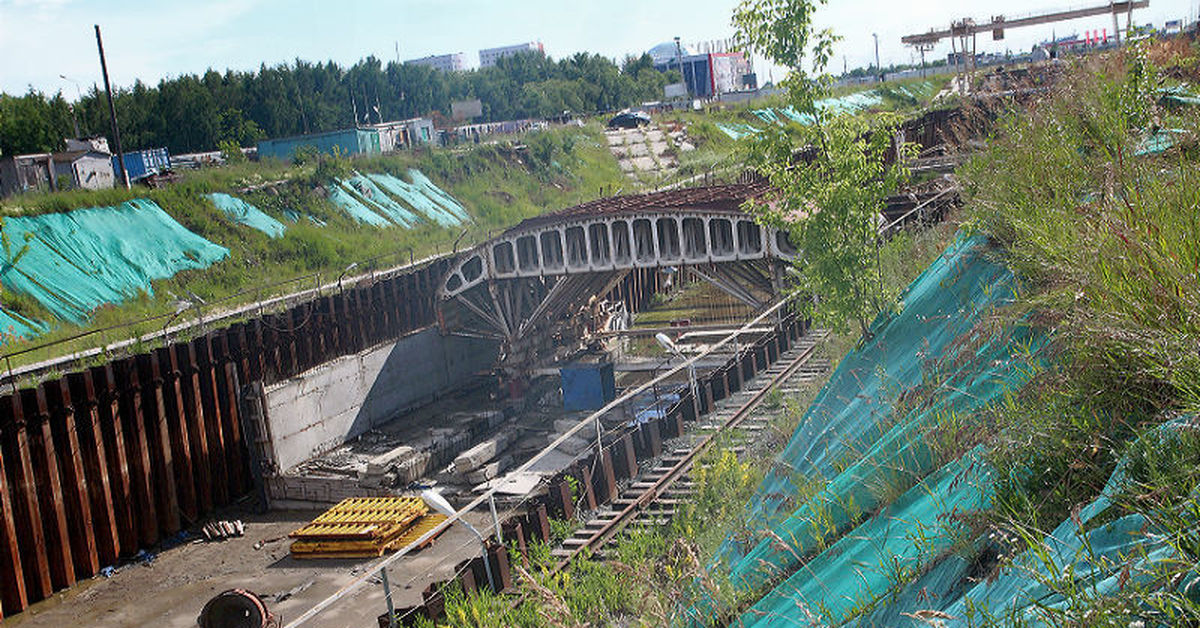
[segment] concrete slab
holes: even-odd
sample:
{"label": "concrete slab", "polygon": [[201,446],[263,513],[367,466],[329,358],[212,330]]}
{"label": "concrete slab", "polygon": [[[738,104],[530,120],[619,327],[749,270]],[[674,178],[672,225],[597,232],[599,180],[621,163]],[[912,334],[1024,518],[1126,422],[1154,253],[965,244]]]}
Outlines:
{"label": "concrete slab", "polygon": [[[289,556],[287,534],[311,520],[318,511],[276,512],[262,517],[249,512],[224,513],[221,518],[241,518],[246,524],[246,536],[218,542],[187,543],[159,553],[153,562],[122,566],[111,578],[95,577],[29,608],[19,616],[20,626],[36,628],[56,628],[67,626],[194,628],[201,608],[213,595],[231,588],[245,588],[267,598],[268,609],[287,620],[292,620],[360,575],[373,561],[352,559],[295,560]],[[451,577],[455,563],[480,553],[479,543],[464,526],[453,526],[427,549],[400,560],[389,572],[394,603],[398,608],[419,603],[421,591],[431,582]],[[313,620],[310,625],[335,628],[359,628],[376,625],[376,617],[387,610],[381,586],[368,585]],[[486,510],[468,514],[468,520],[480,530],[492,522]]]}

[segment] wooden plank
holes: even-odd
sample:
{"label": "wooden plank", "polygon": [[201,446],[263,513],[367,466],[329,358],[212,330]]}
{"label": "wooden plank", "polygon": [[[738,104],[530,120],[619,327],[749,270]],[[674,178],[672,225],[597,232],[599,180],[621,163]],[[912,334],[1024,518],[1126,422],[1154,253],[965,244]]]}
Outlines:
{"label": "wooden plank", "polygon": [[[155,350],[149,357],[152,372],[157,372],[156,381],[161,382],[159,387],[160,403],[160,426],[165,424],[170,450],[176,496],[181,515],[190,524],[196,522],[199,517],[187,419],[184,409],[180,384],[180,374],[172,352],[166,347]],[[172,527],[172,533],[179,528]]]}
{"label": "wooden plank", "polygon": [[2,415],[12,417],[12,423],[4,426],[3,451],[5,458],[11,462],[6,469],[9,474],[9,485],[13,492],[14,516],[22,563],[24,567],[24,579],[29,602],[49,597],[53,591],[40,504],[22,401],[16,394],[0,399],[0,409],[5,410]]}
{"label": "wooden plank", "polygon": [[97,573],[100,567],[97,553],[87,478],[75,423],[74,412],[66,379],[61,378],[44,383],[41,388],[47,401],[50,417],[49,424],[56,452],[57,467],[63,492],[75,575],[77,579],[87,578]]}
{"label": "wooden plank", "polygon": [[7,473],[2,448],[0,448],[0,619],[4,613],[11,614],[25,609],[28,605],[24,570],[22,566],[13,500],[6,477]]}
{"label": "wooden plank", "polygon": [[227,454],[224,443],[222,412],[218,397],[217,374],[212,352],[212,335],[207,335],[193,342],[199,366],[200,395],[207,433],[211,471],[213,484],[213,498],[215,506],[224,506],[230,502],[230,492]]}
{"label": "wooden plank", "polygon": [[180,343],[173,346],[173,352],[180,375],[178,380],[189,439],[188,445],[192,456],[192,467],[197,499],[197,507],[201,513],[207,513],[213,509],[211,462],[204,414],[199,392],[199,371],[193,347],[190,343]]}
{"label": "wooden plank", "polygon": [[88,496],[90,500],[97,556],[102,565],[114,565],[120,553],[120,538],[112,494],[107,453],[100,425],[99,404],[89,375],[86,371],[69,374],[67,378],[71,400],[75,408],[75,423],[86,475]]}
{"label": "wooden plank", "polygon": [[49,561],[51,580],[56,589],[69,587],[75,583],[75,572],[71,552],[70,533],[67,522],[67,512],[61,484],[57,470],[58,465],[43,388],[21,390],[21,396],[27,419],[27,430],[36,485],[38,490],[47,554]]}
{"label": "wooden plank", "polygon": [[120,553],[128,555],[134,553],[139,546],[139,528],[134,517],[135,503],[125,433],[122,422],[121,397],[117,389],[117,378],[111,363],[103,366],[95,367],[83,373],[84,377],[90,381],[97,394],[100,433],[105,447],[114,513],[120,540]]}

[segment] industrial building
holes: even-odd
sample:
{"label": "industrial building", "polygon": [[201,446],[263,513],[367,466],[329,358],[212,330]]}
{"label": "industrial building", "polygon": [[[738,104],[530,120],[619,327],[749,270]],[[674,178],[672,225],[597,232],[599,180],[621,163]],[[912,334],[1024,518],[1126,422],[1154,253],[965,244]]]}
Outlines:
{"label": "industrial building", "polygon": [[256,149],[260,159],[273,158],[284,160],[291,160],[298,150],[305,147],[311,147],[320,153],[331,154],[335,152],[341,155],[376,154],[382,152],[379,131],[373,128],[354,128],[259,141]]}
{"label": "industrial building", "polygon": [[420,117],[398,121],[392,121],[371,125],[367,127],[377,132],[379,137],[379,152],[388,153],[404,149],[435,142],[437,138],[437,132],[431,119]]}
{"label": "industrial building", "polygon": [[494,66],[499,59],[505,57],[524,52],[533,52],[544,53],[544,49],[541,42],[528,42],[520,44],[479,50],[480,68],[484,68]]}
{"label": "industrial building", "polygon": [[670,42],[665,42],[654,47],[649,51],[656,69],[663,71],[677,70],[681,71],[690,96],[694,98],[716,98],[725,93],[757,89],[757,79],[750,61],[743,52],[713,52],[689,55],[684,47]]}
{"label": "industrial building", "polygon": [[438,70],[447,72],[456,71],[461,71],[465,69],[463,52],[449,54],[435,55],[405,61],[406,64],[411,64],[427,66]]}

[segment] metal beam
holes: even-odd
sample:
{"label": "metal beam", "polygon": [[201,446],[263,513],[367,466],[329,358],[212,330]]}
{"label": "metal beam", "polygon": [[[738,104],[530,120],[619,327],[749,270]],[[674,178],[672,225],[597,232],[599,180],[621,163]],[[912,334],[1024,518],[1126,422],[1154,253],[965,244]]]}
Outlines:
{"label": "metal beam", "polygon": [[460,294],[454,298],[486,322],[492,325],[502,333],[507,334],[507,329],[497,318],[469,300],[466,293]]}
{"label": "metal beam", "polygon": [[711,272],[707,272],[698,267],[692,267],[691,270],[707,281],[755,310],[761,309],[765,304],[760,301],[747,289],[738,283],[736,279],[723,272],[719,267],[713,267]]}
{"label": "metal beam", "polygon": [[950,28],[905,36],[901,40],[903,44],[914,45],[935,43],[945,38],[968,36],[991,31],[1044,24],[1099,15],[1127,13],[1135,9],[1147,8],[1150,0],[1127,0],[1084,8],[1059,11],[1011,19],[1007,19],[999,16],[986,23],[976,23],[972,20],[963,20],[953,23]]}

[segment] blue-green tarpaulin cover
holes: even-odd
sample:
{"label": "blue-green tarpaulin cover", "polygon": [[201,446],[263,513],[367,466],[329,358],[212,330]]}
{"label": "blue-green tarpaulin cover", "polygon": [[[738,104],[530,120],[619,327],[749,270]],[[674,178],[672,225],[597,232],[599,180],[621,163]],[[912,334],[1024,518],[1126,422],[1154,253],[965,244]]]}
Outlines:
{"label": "blue-green tarpaulin cover", "polygon": [[1162,128],[1151,131],[1145,132],[1135,147],[1134,156],[1159,155],[1174,147],[1187,134],[1183,129],[1169,128]]}
{"label": "blue-green tarpaulin cover", "polygon": [[[929,96],[931,91],[940,83],[936,81],[924,81],[914,85],[894,86],[887,86],[840,96],[821,99],[814,103],[819,110],[835,114],[852,114],[882,105],[884,101],[883,93],[887,92],[918,99]],[[787,120],[804,125],[812,124],[815,120],[811,114],[799,112],[792,105],[780,108],[769,108],[757,109],[750,111],[763,122],[775,124],[783,123]],[[745,136],[754,134],[759,131],[748,125],[724,124],[718,123],[717,127],[735,140]]]}
{"label": "blue-green tarpaulin cover", "polygon": [[223,193],[214,193],[206,195],[219,210],[236,222],[253,228],[273,238],[281,237],[285,233],[286,226],[281,222],[270,216],[251,204],[239,198]]}
{"label": "blue-green tarpaulin cover", "polygon": [[7,242],[0,279],[6,289],[32,297],[59,319],[76,323],[83,323],[95,307],[136,297],[142,291],[152,294],[151,281],[168,278],[183,270],[205,268],[228,256],[228,250],[187,230],[151,200],[135,199],[117,206],[80,209],[69,212],[4,219],[3,229]]}

